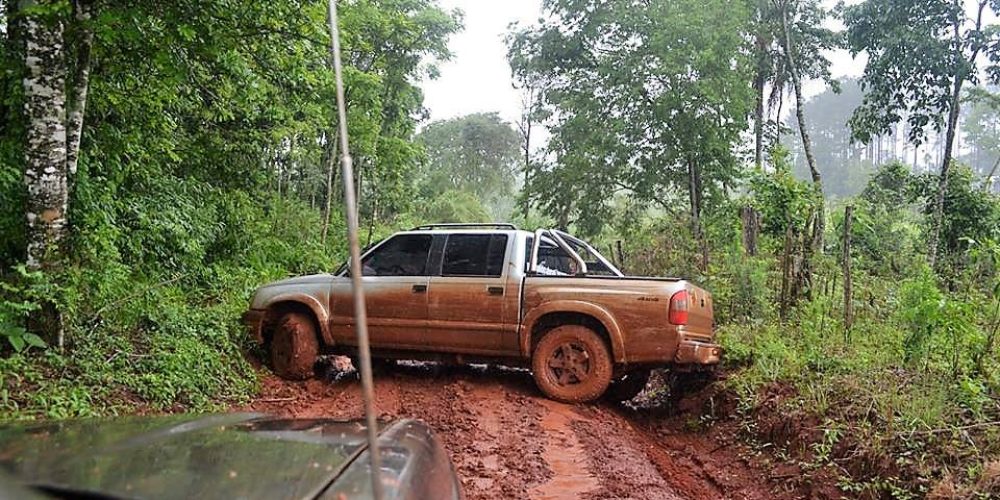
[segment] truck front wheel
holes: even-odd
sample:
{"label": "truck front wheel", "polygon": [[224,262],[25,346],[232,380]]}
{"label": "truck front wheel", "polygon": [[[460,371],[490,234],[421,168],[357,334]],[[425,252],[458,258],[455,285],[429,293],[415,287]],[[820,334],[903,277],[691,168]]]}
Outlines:
{"label": "truck front wheel", "polygon": [[587,327],[579,325],[562,325],[551,330],[542,337],[535,349],[532,358],[532,370],[537,385],[549,398],[566,403],[574,403],[591,401],[600,397],[606,390],[611,381],[613,367],[607,345],[597,333]]}
{"label": "truck front wheel", "polygon": [[319,348],[315,324],[309,315],[299,312],[289,312],[282,315],[278,321],[270,343],[270,355],[273,371],[282,378],[292,380],[303,380],[313,377]]}

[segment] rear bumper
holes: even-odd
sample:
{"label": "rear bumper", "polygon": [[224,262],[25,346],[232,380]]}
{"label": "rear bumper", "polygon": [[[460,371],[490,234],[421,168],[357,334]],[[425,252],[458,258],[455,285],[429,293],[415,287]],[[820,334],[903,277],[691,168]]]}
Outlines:
{"label": "rear bumper", "polygon": [[718,364],[721,360],[722,348],[720,345],[711,343],[692,340],[682,340],[679,344],[675,356],[674,363],[679,364],[712,365]]}
{"label": "rear bumper", "polygon": [[263,324],[266,311],[254,309],[250,309],[243,313],[241,319],[243,323],[250,332],[255,341],[260,344],[264,344],[263,333]]}

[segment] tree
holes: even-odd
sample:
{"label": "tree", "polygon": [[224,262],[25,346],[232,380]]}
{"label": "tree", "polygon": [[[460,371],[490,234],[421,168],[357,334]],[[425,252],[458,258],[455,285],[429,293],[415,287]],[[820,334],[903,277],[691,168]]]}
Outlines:
{"label": "tree", "polygon": [[[89,24],[89,3],[80,0],[72,1],[73,18],[65,19],[61,11],[61,2],[22,0],[20,6],[24,26],[25,60],[24,98],[27,121],[27,136],[24,149],[26,162],[25,179],[28,193],[26,211],[28,225],[27,262],[29,268],[44,269],[53,267],[60,258],[60,246],[65,234],[68,219],[69,179],[76,171],[88,86],[92,33]],[[68,55],[73,55],[71,66],[67,68]]]}
{"label": "tree", "polygon": [[686,195],[692,227],[703,243],[700,218],[702,208],[736,179],[739,170],[734,152],[751,110],[750,60],[747,40],[749,13],[741,5],[728,2],[654,1],[638,6],[633,2],[621,1],[548,1],[548,20],[533,28],[518,28],[509,39],[509,58],[517,76],[537,84],[541,104],[551,116],[551,136],[544,159],[536,168],[526,194],[562,227],[575,222],[578,232],[597,233],[608,216],[615,191],[629,192],[640,201],[651,201],[672,212],[677,211],[677,195]]}
{"label": "tree", "polygon": [[[863,93],[856,79],[848,79],[840,82],[840,93],[829,89],[805,101],[804,112],[809,117],[808,130],[816,163],[822,167],[824,194],[843,197],[854,196],[863,189],[876,164],[876,156],[869,154],[871,150],[853,140],[848,124],[852,111],[862,103]],[[795,159],[794,172],[798,178],[811,179],[809,168],[802,152],[801,139],[796,139],[788,145]]]}
{"label": "tree", "polygon": [[967,17],[963,3],[956,0],[868,0],[844,9],[848,45],[853,54],[865,53],[868,59],[861,82],[866,93],[862,105],[855,111],[850,123],[855,137],[866,143],[873,137],[890,131],[891,127],[905,117],[909,127],[908,139],[919,146],[926,138],[928,130],[945,131],[944,148],[941,160],[928,253],[932,265],[937,261],[949,171],[951,165],[963,84],[977,80],[977,58],[985,51],[993,61],[1000,57],[1000,46],[992,39],[992,29],[984,26],[984,12],[988,4],[996,12],[997,5],[986,0],[979,0],[971,17]]}
{"label": "tree", "polygon": [[[783,96],[787,88],[806,79],[821,79],[836,91],[837,85],[830,72],[830,62],[822,53],[840,46],[840,37],[823,25],[829,14],[814,1],[784,0],[756,0],[751,3],[752,11],[751,28],[753,39],[752,49],[754,61],[752,86],[755,94],[754,127],[755,144],[754,161],[758,169],[762,167],[765,148],[765,135],[771,125],[775,126],[774,139],[780,137],[780,123],[773,123],[768,118],[769,111],[778,106],[777,114],[780,120]],[[793,51],[786,49],[787,42],[791,42]],[[766,98],[765,91],[768,86],[771,90]],[[795,72],[799,78],[793,78]]]}
{"label": "tree", "polygon": [[[495,208],[502,201],[511,199],[516,175],[520,169],[522,137],[511,125],[503,120],[495,113],[480,113],[434,122],[428,125],[415,138],[425,149],[428,158],[418,175],[418,184],[421,196],[426,200],[430,200],[450,190],[469,192]],[[495,213],[500,219],[508,215]]]}
{"label": "tree", "polygon": [[[70,178],[76,171],[87,94],[92,36],[88,23],[89,5],[81,0],[72,1],[73,18],[65,19],[60,1],[44,1],[22,0],[19,4],[19,13],[22,17],[24,40],[24,111],[26,118],[26,137],[24,145],[26,197],[25,211],[27,226],[26,263],[29,269],[52,271],[60,266],[68,223]],[[59,347],[63,346],[63,328],[59,313],[51,302],[47,302],[36,317],[35,329],[55,340]],[[71,64],[67,68],[67,57],[73,55]]]}
{"label": "tree", "polygon": [[1000,165],[1000,95],[983,86],[968,89],[963,99],[968,106],[963,107],[962,128],[967,137],[967,143],[972,147],[972,153],[962,160],[971,166],[975,172],[983,177],[983,189],[988,191],[992,189],[997,170]]}
{"label": "tree", "polygon": [[[832,83],[834,91],[839,91],[839,87],[832,81],[829,70],[830,62],[820,51],[837,47],[837,38],[832,32],[822,26],[827,14],[815,0],[805,1],[773,0],[781,21],[781,46],[794,91],[796,106],[796,113],[802,146],[814,188],[821,199],[823,191],[822,178],[813,153],[812,144],[805,115],[802,81],[804,76],[819,76]],[[822,205],[817,208],[812,243],[813,252],[822,252],[825,227],[825,211]]]}

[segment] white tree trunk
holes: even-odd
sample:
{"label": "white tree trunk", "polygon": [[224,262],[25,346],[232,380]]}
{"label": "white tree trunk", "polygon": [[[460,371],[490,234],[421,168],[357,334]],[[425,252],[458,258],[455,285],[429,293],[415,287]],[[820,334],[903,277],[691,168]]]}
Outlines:
{"label": "white tree trunk", "polygon": [[[25,113],[28,120],[27,129],[25,182],[27,189],[26,215],[28,227],[27,264],[29,268],[42,269],[51,267],[58,259],[58,247],[65,233],[68,196],[67,146],[65,100],[65,63],[63,45],[63,25],[55,19],[29,15],[23,19],[26,42],[26,76],[23,81],[25,96]],[[21,9],[36,4],[30,0],[22,0]]]}
{"label": "white tree trunk", "polygon": [[90,16],[89,7],[85,0],[74,0],[73,5],[75,28],[75,51],[67,105],[67,170],[70,177],[76,174],[89,85],[90,63],[91,48],[93,43],[93,33],[89,25]]}
{"label": "white tree trunk", "polygon": [[338,152],[337,142],[339,139],[339,131],[333,135],[328,137],[328,146],[329,155],[327,159],[327,168],[325,192],[325,203],[323,213],[323,221],[321,235],[321,242],[325,244],[328,236],[332,206],[332,201],[334,194],[333,187],[333,183],[335,175],[335,168],[337,164]]}

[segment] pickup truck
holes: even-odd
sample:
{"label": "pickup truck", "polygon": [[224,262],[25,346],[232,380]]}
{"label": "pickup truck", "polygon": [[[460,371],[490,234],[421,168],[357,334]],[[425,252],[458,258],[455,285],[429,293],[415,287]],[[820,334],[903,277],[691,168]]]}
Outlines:
{"label": "pickup truck", "polygon": [[[550,398],[565,402],[586,402],[608,394],[617,400],[630,400],[644,388],[652,368],[669,368],[672,376],[703,373],[720,362],[721,348],[715,343],[711,294],[684,279],[627,277],[591,245],[562,231],[544,228],[530,233],[507,224],[435,224],[396,233],[363,253],[362,270],[372,356],[377,359],[407,359],[491,363],[529,367],[540,390]],[[243,319],[257,342],[266,349],[273,372],[286,379],[312,378],[320,354],[357,355],[350,274],[344,265],[338,272],[285,279],[258,288]]]}

